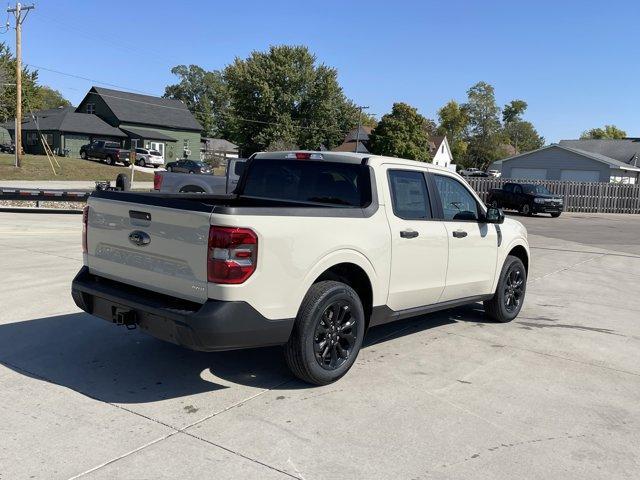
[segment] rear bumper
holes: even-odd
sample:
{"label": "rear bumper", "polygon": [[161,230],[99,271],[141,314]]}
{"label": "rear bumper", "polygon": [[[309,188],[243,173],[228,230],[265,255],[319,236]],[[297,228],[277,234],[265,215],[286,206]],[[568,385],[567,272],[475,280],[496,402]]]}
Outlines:
{"label": "rear bumper", "polygon": [[113,323],[139,327],[143,331],[155,337],[190,349],[202,351],[217,351],[277,345],[287,343],[295,319],[270,320],[264,317],[246,302],[238,301],[218,301],[209,299],[203,304],[195,303],[134,287],[91,274],[85,265],[76,276],[72,283],[72,296],[77,306],[86,312]]}

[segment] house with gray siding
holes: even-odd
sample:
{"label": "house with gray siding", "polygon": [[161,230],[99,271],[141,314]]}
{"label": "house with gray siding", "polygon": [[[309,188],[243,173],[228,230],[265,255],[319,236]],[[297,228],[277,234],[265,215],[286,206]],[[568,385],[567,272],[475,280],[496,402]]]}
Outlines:
{"label": "house with gray siding", "polygon": [[[554,144],[532,151],[509,157],[494,163],[489,167],[500,170],[503,178],[530,180],[538,179],[587,182],[613,182],[633,184],[640,182],[640,166],[635,165],[632,158],[627,162],[593,151],[588,151],[561,143]],[[636,162],[640,165],[640,161]]]}
{"label": "house with gray siding", "polygon": [[200,159],[200,140],[202,127],[183,103],[179,100],[127,92],[93,86],[78,106],[76,112],[95,115],[126,134],[124,147],[129,148],[134,144],[142,148],[148,148],[160,151],[166,160],[173,160],[180,158]]}

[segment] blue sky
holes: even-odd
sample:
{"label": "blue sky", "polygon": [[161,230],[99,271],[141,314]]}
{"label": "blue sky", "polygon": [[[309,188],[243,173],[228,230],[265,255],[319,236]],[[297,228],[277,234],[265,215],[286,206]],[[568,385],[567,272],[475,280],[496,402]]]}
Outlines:
{"label": "blue sky", "polygon": [[[389,111],[393,102],[404,101],[418,108],[423,115],[435,119],[437,109],[450,99],[464,101],[466,89],[481,79],[494,85],[499,105],[519,97],[530,104],[525,118],[531,120],[548,142],[577,137],[585,129],[613,122],[632,136],[639,136],[640,11],[633,2],[543,1],[365,1],[191,1],[100,1],[40,0],[24,24],[23,50],[24,62],[40,67],[40,81],[57,89],[77,104],[93,82],[44,70],[46,68],[152,94],[162,95],[165,86],[175,80],[169,69],[176,64],[197,64],[208,69],[220,69],[237,57],[246,57],[252,50],[264,50],[271,44],[305,44],[316,54],[319,61],[338,69],[339,79],[347,95],[357,103],[367,105],[378,116]],[[15,38],[12,30],[0,37],[13,48]]]}

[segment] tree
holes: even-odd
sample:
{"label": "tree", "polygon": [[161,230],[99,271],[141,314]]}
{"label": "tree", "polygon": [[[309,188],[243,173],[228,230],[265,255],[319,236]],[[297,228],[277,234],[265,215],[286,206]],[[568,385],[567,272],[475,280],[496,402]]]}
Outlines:
{"label": "tree", "polygon": [[504,132],[509,140],[509,144],[513,146],[518,153],[526,152],[540,148],[544,145],[545,141],[543,137],[538,134],[532,123],[520,120],[518,121],[512,121],[504,126]]}
{"label": "tree", "polygon": [[54,108],[71,106],[71,102],[64,97],[59,91],[51,88],[47,86],[41,86],[38,91],[38,109],[50,109]]}
{"label": "tree", "polygon": [[478,82],[467,91],[468,100],[464,107],[469,119],[469,155],[472,164],[480,168],[484,168],[492,162],[500,157],[503,150],[501,146],[504,140],[499,117],[500,109],[496,104],[494,88],[486,82]]}
{"label": "tree", "polygon": [[594,128],[583,132],[580,138],[583,139],[622,139],[627,137],[627,133],[614,125],[605,125],[604,128]]}
{"label": "tree", "polygon": [[[69,101],[58,91],[46,86],[38,85],[38,72],[22,67],[22,106],[23,116],[27,116],[33,111],[71,105]],[[14,118],[16,114],[16,59],[5,43],[0,41],[0,119],[4,122]]]}
{"label": "tree", "polygon": [[505,125],[513,122],[522,120],[522,115],[529,105],[524,100],[512,100],[509,104],[505,105],[502,115],[503,121]]}
{"label": "tree", "polygon": [[228,129],[231,139],[240,146],[243,154],[247,155],[259,150],[271,149],[275,145],[294,145],[300,148],[317,149],[323,146],[330,149],[342,142],[346,133],[358,124],[358,111],[354,104],[346,98],[337,80],[337,70],[316,62],[316,58],[305,46],[273,46],[266,52],[254,52],[246,59],[236,58],[234,62],[225,68],[223,76],[229,96],[229,112]]}
{"label": "tree", "polygon": [[544,138],[538,134],[533,125],[529,122],[522,120],[522,116],[527,108],[527,103],[522,100],[513,100],[504,107],[502,115],[504,124],[503,131],[509,143],[518,153],[525,152],[541,148],[544,144]]}
{"label": "tree", "polygon": [[467,155],[468,143],[466,140],[466,133],[469,123],[469,118],[467,113],[456,101],[451,100],[438,111],[439,124],[437,130],[437,135],[446,135],[448,139],[454,161],[459,162],[464,162]]}
{"label": "tree", "polygon": [[418,113],[416,109],[405,103],[394,103],[391,113],[384,115],[369,137],[371,151],[376,154],[425,161],[430,160],[429,145],[430,121]]}
{"label": "tree", "polygon": [[[0,42],[0,84],[0,116],[4,122],[16,116],[16,59],[4,42]],[[32,71],[25,67],[22,68],[22,108],[25,115],[31,110],[36,110],[40,108],[37,81],[38,75],[37,71]]]}
{"label": "tree", "polygon": [[171,73],[179,78],[179,83],[165,87],[164,97],[181,100],[193,114],[202,126],[204,135],[214,137],[225,136],[229,112],[229,98],[225,82],[220,71],[207,71],[196,65],[179,65],[171,69]]}

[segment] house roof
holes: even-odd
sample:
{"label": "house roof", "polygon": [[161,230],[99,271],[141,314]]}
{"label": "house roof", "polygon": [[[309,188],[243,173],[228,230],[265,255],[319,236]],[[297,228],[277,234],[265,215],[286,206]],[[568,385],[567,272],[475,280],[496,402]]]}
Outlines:
{"label": "house roof", "polygon": [[161,127],[166,127],[186,130],[201,131],[202,127],[183,103],[178,100],[115,90],[94,86],[90,90],[82,103],[91,101],[91,96],[96,95],[100,96],[120,122],[150,125]]}
{"label": "house roof", "polygon": [[177,142],[177,139],[166,134],[152,129],[148,129],[131,127],[122,127],[121,130],[136,137],[152,140],[157,140]]}
{"label": "house roof", "polygon": [[[105,122],[97,116],[92,114],[80,113],[74,111],[74,107],[63,107],[65,108],[42,110],[33,112],[33,117],[29,114],[22,123],[22,130],[27,131],[41,130],[42,131],[50,131],[54,130],[64,132],[117,137],[126,137],[126,134],[119,129],[112,126]],[[8,129],[14,130],[14,125],[9,125]]]}
{"label": "house roof", "polygon": [[558,145],[602,155],[626,163],[633,163],[634,157],[638,155],[638,163],[640,166],[640,138],[627,138],[623,139],[591,139],[569,140],[561,140]]}
{"label": "house roof", "polygon": [[357,151],[356,148],[356,141],[351,141],[347,142],[345,141],[340,145],[332,149],[331,151],[336,152],[349,152],[366,153],[370,153],[366,146],[362,142],[358,142]]}
{"label": "house roof", "polygon": [[609,165],[611,168],[615,168],[630,171],[640,172],[640,167],[635,167],[626,163],[600,154],[569,147],[564,145],[552,144],[542,148],[512,156],[501,160],[502,164],[508,161],[538,152],[553,148],[559,148]]}
{"label": "house roof", "polygon": [[205,144],[206,150],[210,151],[229,152],[238,152],[238,146],[224,139],[222,139],[205,137],[202,139]]}
{"label": "house roof", "polygon": [[429,138],[429,142],[430,152],[432,153],[437,151],[440,147],[444,141],[445,137],[446,136],[433,136]]}
{"label": "house roof", "polygon": [[361,141],[366,142],[369,140],[369,136],[374,128],[367,126],[360,126],[358,135],[358,128],[353,128],[346,136],[344,142],[355,142],[357,137]]}

